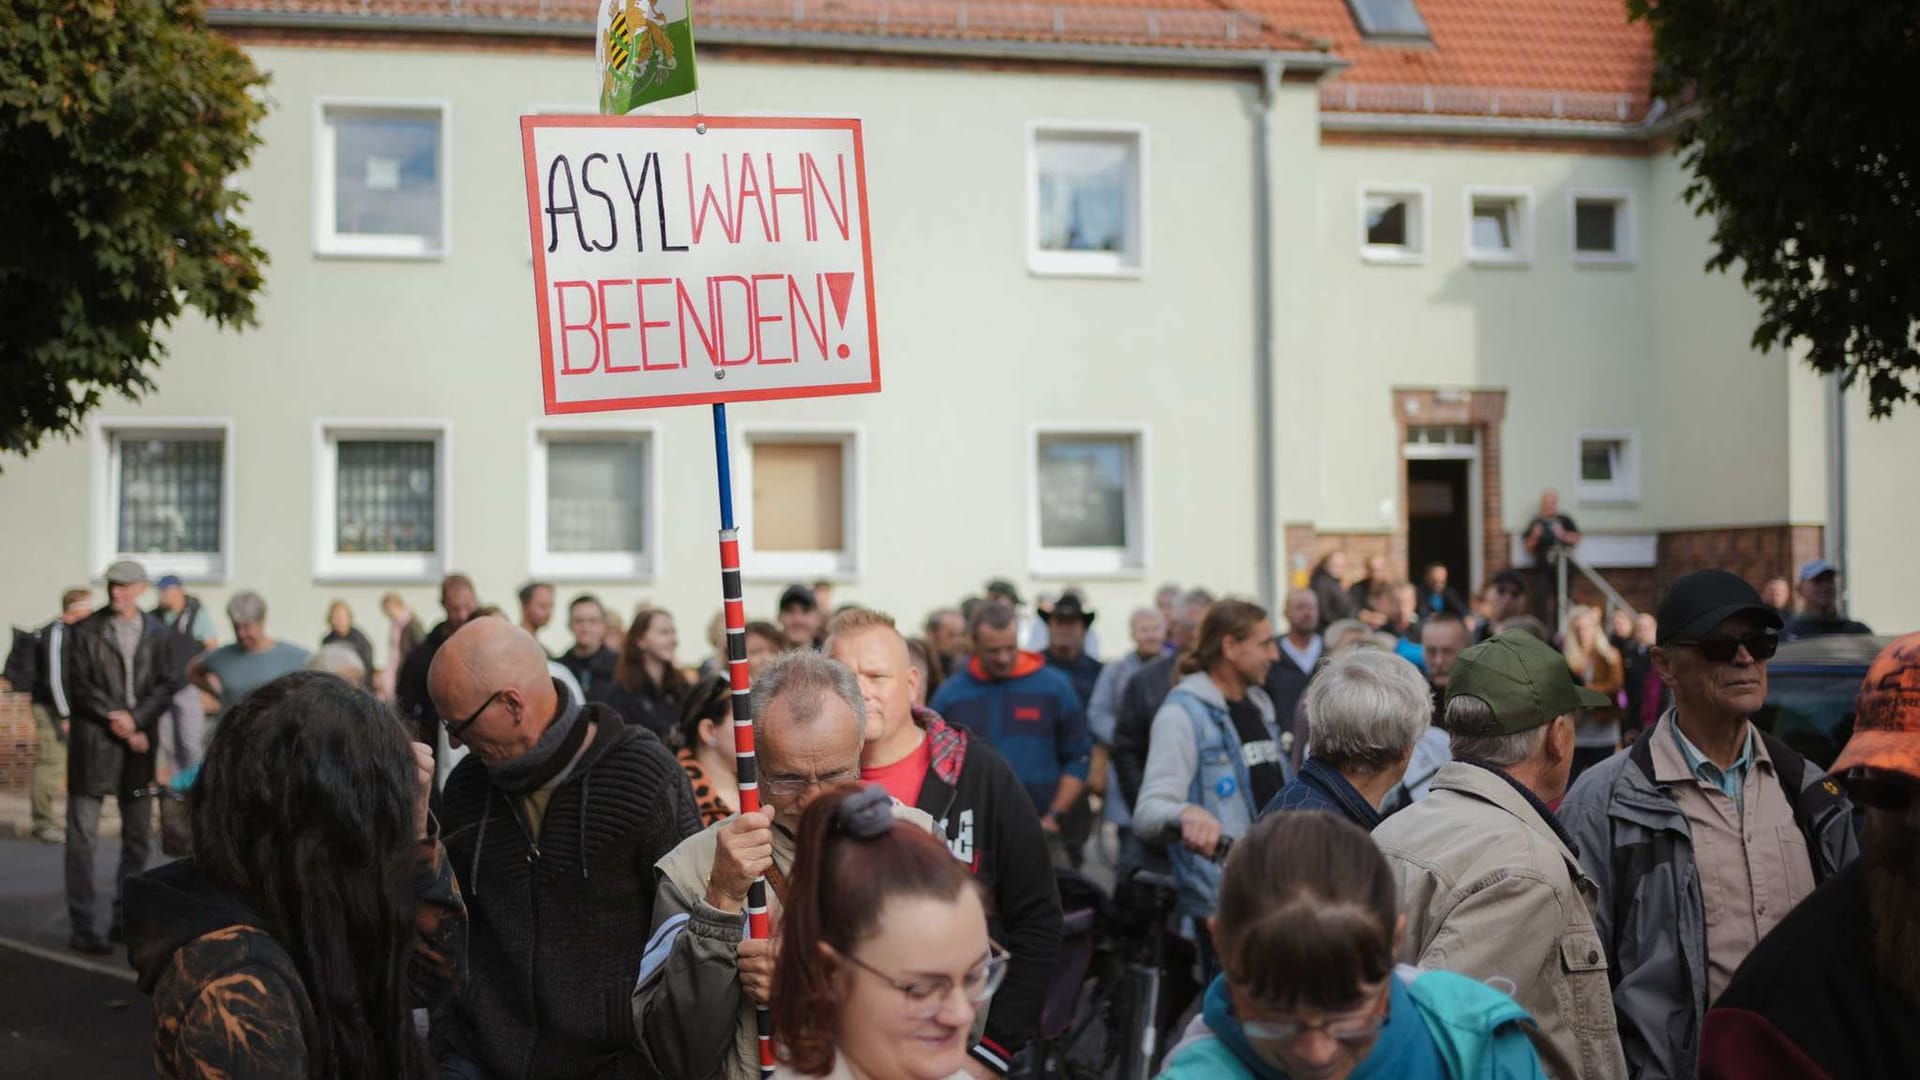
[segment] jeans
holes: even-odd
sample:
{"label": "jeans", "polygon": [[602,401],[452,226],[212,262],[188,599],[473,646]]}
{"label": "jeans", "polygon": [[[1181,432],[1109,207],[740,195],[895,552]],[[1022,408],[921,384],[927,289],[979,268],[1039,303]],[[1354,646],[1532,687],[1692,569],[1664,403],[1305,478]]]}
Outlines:
{"label": "jeans", "polygon": [[438,1061],[440,1080],[491,1080],[488,1073],[478,1064],[458,1054],[450,1052]]}
{"label": "jeans", "polygon": [[65,790],[67,766],[67,744],[59,729],[60,720],[49,707],[35,703],[32,707],[38,743],[38,756],[32,777],[31,800],[32,829],[37,834],[50,830],[58,831],[62,824],[56,807]]}
{"label": "jeans", "polygon": [[[94,852],[98,842],[102,797],[70,793],[67,804],[66,886],[72,934],[83,941],[98,938],[95,917],[96,888],[93,868]],[[117,797],[121,818],[121,854],[116,874],[111,924],[116,930],[121,924],[121,894],[125,879],[146,870],[153,848],[155,804],[151,797],[121,798]]]}

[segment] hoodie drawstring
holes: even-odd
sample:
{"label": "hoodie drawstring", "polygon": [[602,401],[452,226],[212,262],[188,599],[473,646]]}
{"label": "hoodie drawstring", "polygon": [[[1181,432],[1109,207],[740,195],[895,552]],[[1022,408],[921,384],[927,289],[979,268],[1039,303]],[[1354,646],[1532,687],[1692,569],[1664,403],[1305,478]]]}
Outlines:
{"label": "hoodie drawstring", "polygon": [[590,773],[582,775],[582,797],[579,815],[578,833],[579,837],[579,855],[583,880],[590,880],[587,862],[586,841],[586,831],[585,826],[590,798]]}
{"label": "hoodie drawstring", "polygon": [[470,883],[467,892],[470,897],[478,898],[478,874],[486,831],[490,815],[493,791],[489,785],[483,804],[483,811],[473,852],[469,877]]}

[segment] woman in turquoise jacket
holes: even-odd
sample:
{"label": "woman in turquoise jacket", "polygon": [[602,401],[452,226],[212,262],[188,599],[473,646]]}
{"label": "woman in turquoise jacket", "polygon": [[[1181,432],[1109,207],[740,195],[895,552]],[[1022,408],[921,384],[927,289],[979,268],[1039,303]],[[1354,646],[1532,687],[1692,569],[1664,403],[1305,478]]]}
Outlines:
{"label": "woman in turquoise jacket", "polygon": [[1403,925],[1392,873],[1366,832],[1344,820],[1321,812],[1269,816],[1237,842],[1223,872],[1216,915],[1209,922],[1224,972],[1207,989],[1202,1012],[1169,1056],[1162,1080],[1535,1080],[1544,1074],[1522,1027],[1530,1016],[1505,994],[1458,974],[1393,966]]}

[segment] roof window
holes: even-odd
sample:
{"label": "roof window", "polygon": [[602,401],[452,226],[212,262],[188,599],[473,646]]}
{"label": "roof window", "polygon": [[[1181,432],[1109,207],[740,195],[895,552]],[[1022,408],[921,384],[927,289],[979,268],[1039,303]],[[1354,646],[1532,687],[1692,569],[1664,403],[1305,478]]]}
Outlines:
{"label": "roof window", "polygon": [[1370,40],[1426,42],[1430,40],[1429,30],[1413,0],[1347,0],[1356,22],[1363,35]]}

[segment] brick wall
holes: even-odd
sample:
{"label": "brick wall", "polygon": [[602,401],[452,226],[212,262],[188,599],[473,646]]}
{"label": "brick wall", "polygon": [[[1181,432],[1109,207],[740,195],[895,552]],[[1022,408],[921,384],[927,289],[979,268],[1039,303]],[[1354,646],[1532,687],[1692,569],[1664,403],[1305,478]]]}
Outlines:
{"label": "brick wall", "polygon": [[[1744,577],[1758,589],[1767,579],[1780,576],[1792,582],[1799,565],[1823,554],[1823,528],[1819,526],[1776,525],[1733,528],[1717,528],[1667,531],[1659,534],[1655,568],[1599,569],[1602,574],[1624,600],[1639,610],[1654,610],[1669,583],[1685,574],[1705,568],[1723,568]],[[1601,594],[1577,574],[1569,583],[1570,594],[1581,603],[1602,604]]]}
{"label": "brick wall", "polygon": [[0,694],[0,792],[18,793],[28,791],[31,785],[31,774],[38,755],[38,744],[29,695],[22,693]]}

